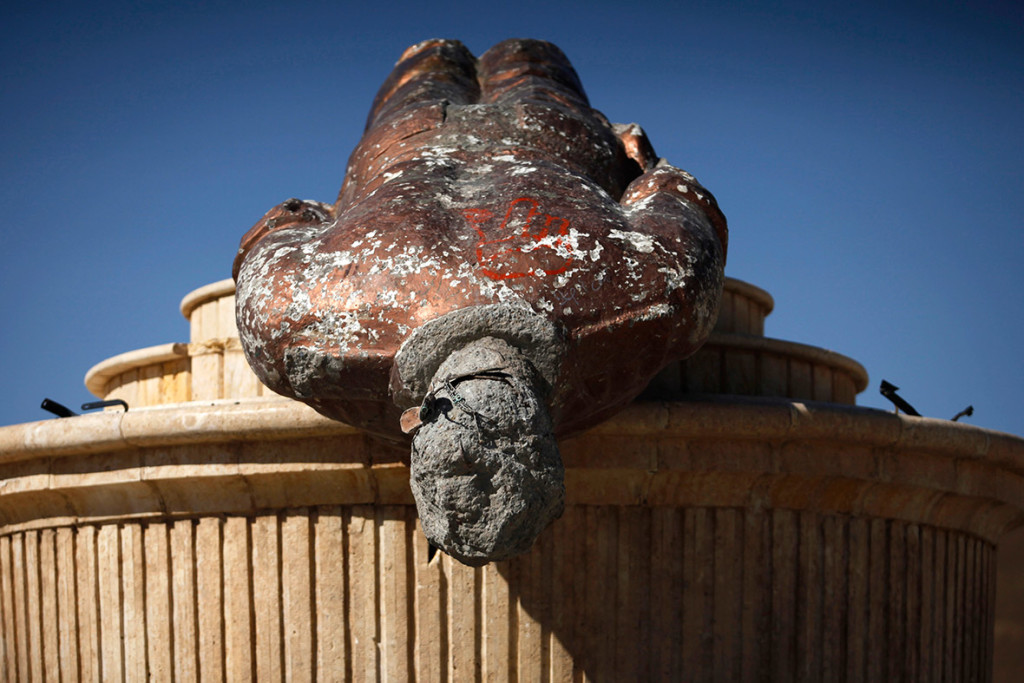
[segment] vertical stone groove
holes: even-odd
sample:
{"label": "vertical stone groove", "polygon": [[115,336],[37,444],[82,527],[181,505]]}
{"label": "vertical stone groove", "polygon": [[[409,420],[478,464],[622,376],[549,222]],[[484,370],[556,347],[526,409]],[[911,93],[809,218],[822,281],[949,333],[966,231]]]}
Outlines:
{"label": "vertical stone groove", "polygon": [[217,532],[217,541],[216,546],[220,565],[219,582],[220,600],[218,605],[220,649],[221,679],[226,681],[228,676],[227,657],[227,616],[226,612],[227,592],[231,584],[226,577],[229,570],[233,573],[238,570],[233,566],[229,566],[225,560],[225,530],[226,520],[218,517]]}
{"label": "vertical stone groove", "polygon": [[151,665],[149,657],[150,648],[149,635],[149,600],[147,588],[149,579],[148,576],[149,568],[146,554],[145,533],[146,525],[143,524],[138,526],[138,541],[143,560],[141,564],[142,572],[140,578],[141,582],[141,593],[143,598],[142,607],[144,652],[144,664],[146,675],[151,677]]}
{"label": "vertical stone groove", "polygon": [[41,617],[43,625],[43,672],[59,672],[60,637],[58,603],[57,593],[58,589],[55,530],[50,528],[39,531],[40,548],[39,552],[41,600]]}
{"label": "vertical stone groove", "polygon": [[[89,566],[89,577],[92,583],[90,590],[93,603],[90,615],[92,619],[91,629],[95,635],[96,647],[95,653],[103,653],[103,634],[100,621],[100,597],[99,562],[97,548],[98,527],[92,526],[90,531],[87,549]],[[104,661],[102,657],[96,657],[96,670],[100,680],[106,680],[107,673],[104,666]]]}
{"label": "vertical stone groove", "polygon": [[319,513],[314,509],[310,509],[306,515],[307,569],[309,578],[308,607],[310,618],[310,650],[309,655],[312,680],[317,680],[318,668],[317,654],[319,647],[319,626],[316,603],[318,579],[318,575],[316,567],[316,552],[315,521]]}
{"label": "vertical stone groove", "polygon": [[473,614],[474,626],[473,630],[474,650],[474,673],[477,680],[481,680],[483,668],[483,635],[485,627],[483,617],[482,601],[483,591],[483,583],[482,570],[479,566],[472,569],[473,581]]}
{"label": "vertical stone groove", "polygon": [[196,570],[198,562],[197,543],[199,519],[188,520],[189,528],[188,544],[191,554],[189,558],[193,568],[190,590],[191,607],[194,623],[191,631],[195,672],[202,672],[200,629],[199,580],[198,572]]}
{"label": "vertical stone groove", "polygon": [[33,680],[43,680],[43,671],[45,654],[44,649],[45,644],[42,614],[42,570],[40,566],[40,540],[38,531],[27,531],[25,535],[25,558],[28,581],[26,592],[28,599],[28,621],[34,627],[30,633],[29,640],[30,644],[29,651],[31,659],[30,666],[30,672]]}
{"label": "vertical stone groove", "polygon": [[[586,679],[797,680],[985,680],[990,673],[993,617],[993,546],[967,534],[910,523],[777,509],[571,506],[530,555],[483,568],[467,568],[444,556],[429,566],[412,507],[328,506],[253,517],[172,522],[120,523],[47,531],[25,531],[0,538],[0,641],[6,653],[1,679],[130,679],[143,669],[156,678],[279,679],[288,671],[294,678],[408,680],[477,679],[562,681]],[[60,632],[40,631],[56,614]]]}
{"label": "vertical stone groove", "polygon": [[345,675],[345,680],[353,680],[352,646],[353,642],[351,616],[353,610],[352,603],[352,591],[350,577],[352,572],[350,527],[351,521],[351,510],[347,507],[339,512],[341,519],[342,547],[344,560],[343,585],[343,598],[345,606],[343,617],[343,632],[342,636],[345,642],[345,649],[348,656],[344,657]]}
{"label": "vertical stone groove", "polygon": [[19,678],[27,678],[31,675],[28,666],[28,630],[27,617],[28,611],[26,594],[27,572],[25,565],[23,534],[19,533],[11,536],[11,569],[14,577],[13,584],[13,596],[15,633],[16,637],[15,653],[18,659],[18,670]]}
{"label": "vertical stone groove", "polygon": [[276,549],[274,568],[276,572],[276,586],[277,590],[276,601],[278,608],[278,613],[273,616],[277,632],[276,636],[278,645],[277,652],[278,660],[277,664],[279,675],[283,677],[287,671],[287,652],[285,627],[284,572],[283,517],[286,512],[279,512],[271,517],[273,524],[272,530]]}
{"label": "vertical stone groove", "polygon": [[416,672],[415,655],[416,644],[419,638],[415,611],[416,597],[416,555],[414,545],[416,534],[416,517],[410,507],[403,508],[404,520],[405,561],[407,569],[405,576],[406,604],[405,618],[407,625],[406,666],[411,675]]}
{"label": "vertical stone groove", "polygon": [[[440,618],[435,622],[440,632],[441,637],[439,658],[440,662],[439,668],[442,682],[446,683],[450,680],[448,662],[450,658],[451,646],[449,642],[449,582],[445,567],[445,560],[443,556],[437,557],[433,560],[438,564],[438,579],[440,587],[438,599],[438,608],[441,613]],[[516,611],[510,608],[511,614]]]}

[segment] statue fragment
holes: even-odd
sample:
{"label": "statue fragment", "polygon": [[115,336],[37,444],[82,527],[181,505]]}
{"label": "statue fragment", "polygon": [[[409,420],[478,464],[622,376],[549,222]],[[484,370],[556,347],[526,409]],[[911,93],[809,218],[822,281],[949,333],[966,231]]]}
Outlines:
{"label": "statue fragment", "polygon": [[714,325],[723,279],[728,229],[713,197],[691,175],[660,160],[637,125],[613,125],[590,105],[572,66],[557,47],[541,41],[509,39],[476,58],[457,41],[433,40],[409,48],[380,89],[335,204],[290,199],[270,211],[244,236],[235,263],[238,327],[248,361],[262,381],[274,390],[387,440],[411,440],[412,485],[427,538],[467,565],[503,559],[527,550],[538,533],[561,513],[564,499],[563,471],[555,439],[588,428],[628,404],[661,368],[698,350]]}

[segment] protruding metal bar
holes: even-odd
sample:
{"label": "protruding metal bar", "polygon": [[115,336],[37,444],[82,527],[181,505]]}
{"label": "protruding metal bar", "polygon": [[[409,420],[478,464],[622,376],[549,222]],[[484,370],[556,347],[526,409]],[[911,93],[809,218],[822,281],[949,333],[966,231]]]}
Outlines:
{"label": "protruding metal bar", "polygon": [[41,408],[61,418],[76,416],[77,414],[65,406],[48,398],[44,398],[41,404]]}
{"label": "protruding metal bar", "polygon": [[883,379],[880,386],[880,393],[894,404],[898,410],[901,410],[908,415],[915,416],[920,416],[920,413],[915,410],[908,402],[896,394],[899,388]]}
{"label": "protruding metal bar", "polygon": [[111,399],[107,400],[83,403],[80,408],[84,411],[92,410],[120,405],[123,407],[125,412],[128,412],[129,407],[126,401],[122,399]]}
{"label": "protruding metal bar", "polygon": [[958,421],[962,417],[969,417],[973,415],[974,410],[972,405],[968,405],[965,409],[960,411],[952,418],[952,421]]}

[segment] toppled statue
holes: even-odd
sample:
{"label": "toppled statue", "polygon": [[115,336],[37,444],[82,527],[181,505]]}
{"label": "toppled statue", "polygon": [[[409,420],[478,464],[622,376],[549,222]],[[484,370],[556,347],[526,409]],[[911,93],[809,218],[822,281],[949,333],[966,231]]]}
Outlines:
{"label": "toppled statue", "polygon": [[303,401],[321,413],[390,440],[411,439],[411,485],[428,541],[469,566],[504,559],[528,550],[539,533],[562,513],[565,477],[556,440],[594,425],[629,403],[664,365],[696,352],[714,325],[723,282],[728,227],[712,196],[691,175],[660,160],[637,125],[613,125],[589,104],[575,71],[557,46],[541,41],[508,39],[476,58],[458,41],[430,40],[407,49],[375,98],[364,135],[351,157],[336,204],[291,199],[271,210],[243,237],[233,270],[237,285],[237,322],[246,357],[261,381],[277,392]]}

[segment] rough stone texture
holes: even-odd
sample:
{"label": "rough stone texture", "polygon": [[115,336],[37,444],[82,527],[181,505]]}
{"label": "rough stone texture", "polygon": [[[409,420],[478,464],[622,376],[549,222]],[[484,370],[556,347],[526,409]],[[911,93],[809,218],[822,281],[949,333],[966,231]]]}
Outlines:
{"label": "rough stone texture", "polygon": [[519,350],[502,340],[487,336],[450,355],[436,372],[421,412],[422,423],[414,433],[411,461],[411,486],[425,535],[430,542],[467,565],[477,565],[505,559],[528,550],[542,530],[562,513],[564,502],[563,466],[543,398],[543,383],[531,364]]}
{"label": "rough stone texture", "polygon": [[722,287],[727,225],[712,196],[687,173],[659,160],[638,125],[613,126],[589,104],[575,72],[558,47],[540,41],[512,40],[497,44],[478,59],[456,41],[431,40],[407,49],[376,97],[363,138],[351,156],[343,187],[334,206],[292,199],[271,210],[243,239],[234,270],[237,283],[237,319],[243,350],[259,378],[276,392],[300,399],[322,413],[387,438],[402,439],[399,416],[418,390],[395,381],[395,355],[419,328],[449,313],[479,307],[510,305],[546,319],[558,332],[560,362],[546,401],[556,433],[563,436],[587,428],[625,406],[662,367],[697,350],[712,328]]}

